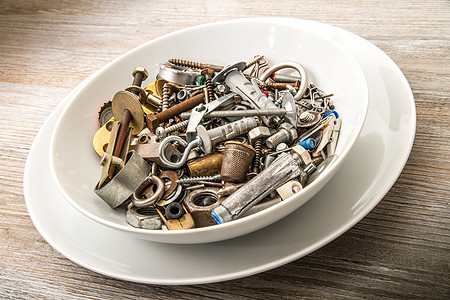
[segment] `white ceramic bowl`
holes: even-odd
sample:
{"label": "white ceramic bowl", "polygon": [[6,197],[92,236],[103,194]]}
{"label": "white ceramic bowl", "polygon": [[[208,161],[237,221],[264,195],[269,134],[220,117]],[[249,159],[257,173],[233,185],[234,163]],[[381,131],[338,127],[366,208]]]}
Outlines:
{"label": "white ceramic bowl", "polygon": [[[178,31],[153,40],[130,51],[107,65],[88,78],[83,88],[75,93],[58,120],[51,139],[50,160],[51,169],[60,190],[66,200],[82,213],[98,222],[137,237],[153,241],[172,243],[202,243],[223,240],[246,234],[273,223],[297,209],[322,188],[339,168],[355,142],[364,124],[368,106],[368,89],[363,72],[354,58],[334,41],[318,34],[279,19],[260,18],[258,19],[242,19],[202,25]],[[97,112],[100,106],[118,91],[125,88],[131,84],[131,73],[136,66],[146,67],[150,75],[144,85],[154,80],[158,70],[158,64],[172,58],[179,58],[225,65],[252,58],[258,54],[263,54],[269,59],[270,65],[284,61],[297,61],[306,68],[311,82],[327,93],[333,93],[332,101],[343,121],[336,152],[337,158],[315,181],[295,195],[281,203],[253,215],[220,225],[195,229],[176,231],[146,230],[132,227],[126,223],[124,210],[111,208],[93,192],[100,175],[99,157],[92,148],[92,139],[98,128]]]}

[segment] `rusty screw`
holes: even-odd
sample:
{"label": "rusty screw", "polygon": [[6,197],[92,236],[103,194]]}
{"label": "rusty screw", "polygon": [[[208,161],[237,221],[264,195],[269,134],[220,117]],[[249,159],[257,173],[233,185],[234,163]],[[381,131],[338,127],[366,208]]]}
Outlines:
{"label": "rusty screw", "polygon": [[298,81],[294,83],[265,83],[265,85],[267,88],[276,89],[280,89],[280,90],[288,88],[287,87],[287,85],[290,85],[294,87],[294,88],[298,88]]}
{"label": "rusty screw", "polygon": [[153,132],[157,128],[159,124],[165,122],[181,113],[192,109],[199,104],[204,102],[205,95],[202,93],[192,97],[157,114],[148,114],[146,118],[146,123],[148,128]]}
{"label": "rusty screw", "polygon": [[206,103],[208,103],[214,100],[214,86],[212,80],[214,76],[215,72],[214,70],[210,68],[206,68],[201,71],[201,75],[205,77],[206,81],[205,81],[207,97],[205,97]]}
{"label": "rusty screw", "polygon": [[208,68],[212,69],[217,72],[221,71],[223,68],[223,66],[216,65],[204,63],[197,62],[185,60],[177,59],[169,59],[168,61],[173,64],[175,65],[187,67],[197,69],[204,69]]}

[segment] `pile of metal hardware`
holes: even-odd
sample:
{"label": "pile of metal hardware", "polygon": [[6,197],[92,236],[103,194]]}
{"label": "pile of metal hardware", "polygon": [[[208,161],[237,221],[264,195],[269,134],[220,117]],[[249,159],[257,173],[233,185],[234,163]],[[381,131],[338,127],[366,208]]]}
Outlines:
{"label": "pile of metal hardware", "polygon": [[[175,59],[160,64],[155,80],[143,89],[142,82],[148,78],[147,70],[139,67],[132,72],[133,80],[131,86],[115,94],[99,111],[100,128],[94,136],[94,149],[101,158],[102,171],[100,179],[93,191],[112,208],[126,207],[126,221],[136,228],[177,230],[196,228],[220,224],[257,212],[283,201],[301,190],[317,178],[333,159],[342,122],[330,101],[332,94],[326,94],[309,82],[306,70],[297,62],[284,62],[269,67],[268,60],[263,56],[256,56],[251,61],[222,66]],[[298,75],[284,75],[282,69],[293,69]]]}

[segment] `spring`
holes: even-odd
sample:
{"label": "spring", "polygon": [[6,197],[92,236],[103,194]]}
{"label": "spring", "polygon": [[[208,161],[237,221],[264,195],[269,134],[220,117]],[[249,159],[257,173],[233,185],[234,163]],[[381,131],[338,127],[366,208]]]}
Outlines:
{"label": "spring", "polygon": [[163,85],[162,98],[161,107],[161,111],[163,111],[169,108],[169,100],[171,92],[171,90],[170,86],[166,83]]}
{"label": "spring", "polygon": [[214,93],[214,86],[211,78],[207,78],[205,84],[206,86],[208,102],[214,101],[215,100]]}
{"label": "spring", "polygon": [[168,61],[171,63],[175,65],[181,66],[198,69],[202,69],[203,68],[203,64],[198,62],[191,61],[179,59],[169,59]]}
{"label": "spring", "polygon": [[299,117],[300,117],[300,121],[303,122],[307,123],[308,122],[312,121],[314,119],[314,115],[311,113],[307,111],[303,112],[302,112]]}
{"label": "spring", "polygon": [[255,173],[259,173],[260,169],[261,162],[260,162],[262,155],[262,143],[261,139],[257,139],[254,144],[254,148],[256,151],[252,167],[252,172]]}

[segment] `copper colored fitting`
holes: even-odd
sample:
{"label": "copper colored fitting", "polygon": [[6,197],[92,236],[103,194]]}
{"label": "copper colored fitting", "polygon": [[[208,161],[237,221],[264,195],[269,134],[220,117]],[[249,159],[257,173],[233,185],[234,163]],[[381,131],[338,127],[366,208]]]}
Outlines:
{"label": "copper colored fitting", "polygon": [[211,211],[220,204],[223,200],[216,194],[219,188],[211,187],[193,190],[185,199],[184,202],[188,210],[194,219],[196,228],[208,226],[215,225],[216,223],[211,215]]}
{"label": "copper colored fitting", "polygon": [[279,89],[281,90],[286,89],[287,85],[290,85],[297,89],[298,87],[298,82],[294,82],[296,83],[266,83],[267,88],[275,89]]}
{"label": "copper colored fitting", "polygon": [[222,163],[224,154],[216,152],[202,157],[194,160],[188,163],[187,164],[189,171],[191,177],[205,176],[209,176],[217,174],[221,172]]}

